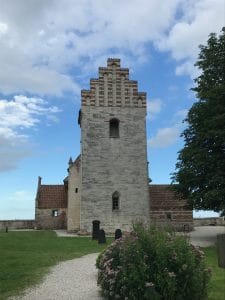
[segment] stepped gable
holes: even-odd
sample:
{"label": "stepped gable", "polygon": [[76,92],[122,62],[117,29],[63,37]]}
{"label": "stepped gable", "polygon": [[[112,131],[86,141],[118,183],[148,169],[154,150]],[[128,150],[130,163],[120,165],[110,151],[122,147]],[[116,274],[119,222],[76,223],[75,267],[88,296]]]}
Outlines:
{"label": "stepped gable", "polygon": [[120,68],[120,59],[112,58],[107,59],[107,67],[99,67],[99,79],[90,79],[90,90],[81,90],[81,100],[82,106],[96,106],[135,107],[146,107],[146,92],[138,92],[138,85],[137,81],[129,80],[129,68]]}
{"label": "stepped gable", "polygon": [[67,208],[67,192],[64,185],[40,185],[38,192],[38,199],[37,197],[38,204],[38,208],[43,208],[47,209],[56,208]]}

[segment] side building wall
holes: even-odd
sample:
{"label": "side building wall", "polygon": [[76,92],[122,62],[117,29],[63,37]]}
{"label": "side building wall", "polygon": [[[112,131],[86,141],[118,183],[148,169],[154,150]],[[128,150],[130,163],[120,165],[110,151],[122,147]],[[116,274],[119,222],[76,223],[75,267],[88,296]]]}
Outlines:
{"label": "side building wall", "polygon": [[163,226],[161,227],[169,226],[179,231],[188,231],[193,229],[193,213],[192,209],[187,206],[187,201],[183,199],[178,198],[178,196],[171,190],[170,185],[155,185],[151,184],[149,187],[150,195],[150,214],[151,224],[158,226]]}
{"label": "side building wall", "polygon": [[41,179],[39,176],[38,182],[38,186],[36,198],[35,203],[35,225],[36,229],[66,229],[67,224],[67,184],[61,185],[41,185]]}
{"label": "side building wall", "polygon": [[[42,209],[37,208],[36,210],[35,217],[35,228],[38,229],[66,229],[66,219],[67,209],[63,208],[53,207],[55,208],[46,209],[40,208]],[[55,216],[53,215],[53,211],[57,211],[59,215]]]}

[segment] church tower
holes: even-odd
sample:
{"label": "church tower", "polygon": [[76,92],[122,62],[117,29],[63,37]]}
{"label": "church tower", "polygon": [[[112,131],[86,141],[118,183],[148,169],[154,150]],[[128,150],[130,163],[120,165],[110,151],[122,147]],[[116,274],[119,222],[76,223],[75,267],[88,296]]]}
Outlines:
{"label": "church tower", "polygon": [[113,232],[118,228],[125,230],[131,230],[133,222],[138,221],[149,222],[149,197],[147,155],[146,124],[146,93],[142,92],[138,92],[138,86],[137,81],[129,80],[129,69],[120,67],[120,59],[108,59],[106,67],[99,67],[99,79],[90,79],[90,90],[81,90],[81,109],[79,117],[79,121],[81,128],[81,171],[80,229],[92,232],[92,220],[99,220],[101,228],[108,232]]}

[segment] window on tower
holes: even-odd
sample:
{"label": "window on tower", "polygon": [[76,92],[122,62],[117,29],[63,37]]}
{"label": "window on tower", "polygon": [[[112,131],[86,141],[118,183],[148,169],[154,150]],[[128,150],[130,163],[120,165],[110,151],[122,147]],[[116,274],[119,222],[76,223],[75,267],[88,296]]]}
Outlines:
{"label": "window on tower", "polygon": [[109,131],[110,137],[117,138],[119,137],[119,120],[117,119],[111,119],[109,125]]}
{"label": "window on tower", "polygon": [[119,210],[119,194],[116,190],[112,195],[112,210]]}

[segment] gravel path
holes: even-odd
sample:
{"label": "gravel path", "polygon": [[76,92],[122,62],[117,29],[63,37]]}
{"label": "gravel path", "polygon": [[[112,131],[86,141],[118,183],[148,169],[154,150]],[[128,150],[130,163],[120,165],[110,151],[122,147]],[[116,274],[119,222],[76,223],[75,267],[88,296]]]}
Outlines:
{"label": "gravel path", "polygon": [[217,239],[217,235],[220,234],[225,234],[225,226],[198,226],[200,227],[195,227],[193,231],[189,233],[190,239],[192,244],[202,247],[207,247],[213,245],[215,245]]}
{"label": "gravel path", "polygon": [[41,284],[27,290],[25,296],[18,298],[14,298],[14,300],[18,299],[23,300],[98,300],[102,299],[99,294],[99,290],[96,283],[97,281],[97,271],[95,265],[96,259],[98,254],[90,254],[83,257],[60,263],[51,269],[51,273],[46,276],[44,280]]}
{"label": "gravel path", "polygon": [[[51,269],[51,271],[44,279],[43,283],[27,290],[23,297],[14,298],[14,300],[100,300],[102,299],[99,293],[99,289],[96,284],[97,280],[97,271],[95,265],[96,259],[98,254],[90,254],[83,257],[60,263]],[[215,244],[217,234],[221,233],[225,233],[225,227],[217,226],[204,226],[202,227],[196,227],[194,231],[188,234],[192,243],[204,247]],[[65,233],[61,233],[61,236],[65,236]]]}

